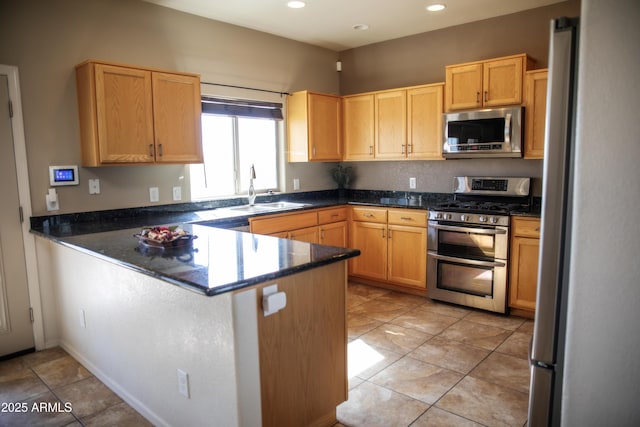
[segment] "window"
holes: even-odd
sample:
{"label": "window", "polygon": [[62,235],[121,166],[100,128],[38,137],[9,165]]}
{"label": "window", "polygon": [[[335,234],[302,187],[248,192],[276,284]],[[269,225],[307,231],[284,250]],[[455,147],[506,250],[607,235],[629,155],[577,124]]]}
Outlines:
{"label": "window", "polygon": [[279,122],[282,118],[281,104],[208,98],[202,98],[202,136],[204,164],[190,166],[191,199],[207,199],[226,196],[246,195],[248,191],[251,165],[255,166],[256,176],[254,187],[258,193],[269,189],[278,190],[278,154]]}

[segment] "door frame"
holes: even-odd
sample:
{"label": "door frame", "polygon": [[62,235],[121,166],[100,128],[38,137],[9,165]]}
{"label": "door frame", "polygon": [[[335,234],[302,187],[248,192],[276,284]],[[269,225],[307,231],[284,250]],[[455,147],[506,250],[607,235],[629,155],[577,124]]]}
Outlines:
{"label": "door frame", "polygon": [[36,350],[44,349],[45,345],[43,319],[35,241],[34,235],[30,233],[30,219],[32,215],[32,210],[24,129],[18,67],[0,64],[0,74],[7,75],[9,88],[9,97],[12,104],[13,116],[10,120],[12,127],[19,202],[23,212],[22,233],[25,253],[25,257],[30,306],[33,312],[33,321],[32,326]]}

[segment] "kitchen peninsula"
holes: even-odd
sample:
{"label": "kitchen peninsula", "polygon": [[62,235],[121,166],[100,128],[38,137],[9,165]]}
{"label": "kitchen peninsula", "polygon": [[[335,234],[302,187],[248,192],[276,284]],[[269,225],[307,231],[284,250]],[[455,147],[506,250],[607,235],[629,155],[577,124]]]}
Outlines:
{"label": "kitchen peninsula", "polygon": [[[331,247],[198,225],[183,224],[184,229],[196,236],[191,245],[174,252],[140,246],[133,236],[140,228],[129,228],[98,233],[58,236],[35,230],[42,279],[55,298],[59,344],[125,400],[156,425],[332,425],[335,421],[335,407],[347,398],[346,345],[346,260],[359,254],[357,250]],[[272,314],[264,314],[262,299],[269,291],[286,294],[286,307]]]}

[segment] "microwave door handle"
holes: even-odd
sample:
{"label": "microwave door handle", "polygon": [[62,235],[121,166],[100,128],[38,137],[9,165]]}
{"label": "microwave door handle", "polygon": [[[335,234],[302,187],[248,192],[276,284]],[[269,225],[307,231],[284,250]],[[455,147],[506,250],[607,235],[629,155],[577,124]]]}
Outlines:
{"label": "microwave door handle", "polygon": [[496,261],[492,262],[469,259],[466,259],[448,256],[431,253],[429,253],[429,256],[435,259],[463,264],[479,266],[492,267],[503,267],[506,265],[505,263]]}
{"label": "microwave door handle", "polygon": [[505,127],[504,131],[505,135],[504,134],[506,144],[510,144],[511,142],[511,136],[512,128],[511,124],[512,120],[512,114],[508,112],[505,116]]}
{"label": "microwave door handle", "polygon": [[446,225],[442,225],[435,223],[430,222],[428,227],[435,229],[448,231],[465,232],[476,234],[493,235],[502,234],[506,234],[506,230],[502,229],[483,229],[467,227],[452,226]]}

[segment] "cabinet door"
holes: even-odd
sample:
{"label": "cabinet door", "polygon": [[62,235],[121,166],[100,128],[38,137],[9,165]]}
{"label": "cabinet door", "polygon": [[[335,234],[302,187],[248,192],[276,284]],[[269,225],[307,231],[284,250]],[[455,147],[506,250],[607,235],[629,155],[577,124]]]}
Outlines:
{"label": "cabinet door", "polygon": [[443,160],[442,151],[442,121],[444,84],[436,84],[407,90],[407,151],[409,159],[420,160]]}
{"label": "cabinet door", "polygon": [[97,128],[100,164],[137,163],[154,163],[154,129],[151,72],[132,68],[95,64],[95,76]]}
{"label": "cabinet door", "polygon": [[310,160],[321,161],[340,161],[342,157],[341,98],[333,96],[311,93],[308,100],[309,114],[309,156]]}
{"label": "cabinet door", "polygon": [[446,67],[445,106],[447,111],[454,110],[476,108],[482,106],[482,96],[483,72],[482,63],[472,63]]}
{"label": "cabinet door", "polygon": [[288,233],[288,239],[312,243],[318,243],[318,226],[314,226],[300,229],[293,230]]}
{"label": "cabinet door", "polygon": [[342,247],[347,247],[348,245],[347,220],[338,222],[326,224],[319,226],[319,243],[326,245]]}
{"label": "cabinet door", "polygon": [[375,94],[375,157],[378,159],[402,159],[406,158],[406,91],[402,90],[396,91],[387,91]]}
{"label": "cabinet door", "polygon": [[427,228],[393,225],[388,226],[388,279],[389,281],[414,287],[426,288],[427,241]]}
{"label": "cabinet door", "polygon": [[483,106],[487,107],[509,105],[522,103],[522,91],[523,77],[524,57],[515,57],[501,60],[488,61],[484,63],[483,72]]}
{"label": "cabinet door", "polygon": [[374,97],[371,93],[366,95],[350,96],[343,98],[343,118],[344,132],[345,160],[372,160],[374,157],[373,149],[374,143]]}
{"label": "cabinet door", "polygon": [[153,72],[152,76],[153,82],[153,101],[155,129],[156,162],[167,163],[203,163],[201,133],[201,108],[200,81],[198,77],[166,73]]}
{"label": "cabinet door", "polygon": [[535,310],[537,286],[539,239],[526,237],[512,237],[510,269],[510,288],[509,303],[510,307],[523,309],[532,311]]}
{"label": "cabinet door", "polygon": [[351,270],[351,274],[380,280],[386,280],[387,276],[387,249],[386,224],[353,221],[351,225],[350,232],[350,247],[360,249],[361,255],[352,259]]}
{"label": "cabinet door", "polygon": [[524,147],[524,157],[530,159],[544,159],[544,146],[546,115],[547,81],[548,73],[546,69],[527,72],[525,78],[525,96],[524,100],[526,117],[525,121],[526,135]]}

